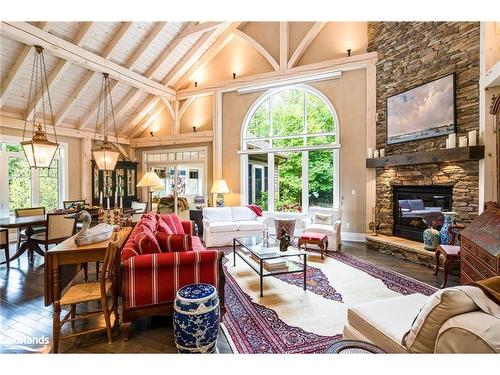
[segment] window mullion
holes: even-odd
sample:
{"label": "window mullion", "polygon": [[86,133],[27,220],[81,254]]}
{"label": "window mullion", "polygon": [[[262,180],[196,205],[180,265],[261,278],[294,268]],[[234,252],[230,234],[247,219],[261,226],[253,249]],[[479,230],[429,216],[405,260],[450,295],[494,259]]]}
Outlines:
{"label": "window mullion", "polygon": [[309,205],[309,151],[303,151],[302,154],[302,209],[304,213],[308,213]]}
{"label": "window mullion", "polygon": [[39,195],[40,191],[39,170],[40,169],[31,169],[31,179],[32,207],[39,207],[40,203]]}

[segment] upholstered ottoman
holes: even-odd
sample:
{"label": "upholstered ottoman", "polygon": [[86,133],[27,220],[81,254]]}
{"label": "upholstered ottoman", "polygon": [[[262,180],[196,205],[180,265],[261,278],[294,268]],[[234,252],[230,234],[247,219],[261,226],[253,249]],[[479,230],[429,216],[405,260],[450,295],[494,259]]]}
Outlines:
{"label": "upholstered ottoman", "polygon": [[309,232],[305,232],[300,235],[298,243],[299,249],[303,244],[306,251],[307,249],[307,244],[319,246],[321,254],[321,258],[324,259],[324,251],[326,251],[328,247],[328,235],[321,233]]}

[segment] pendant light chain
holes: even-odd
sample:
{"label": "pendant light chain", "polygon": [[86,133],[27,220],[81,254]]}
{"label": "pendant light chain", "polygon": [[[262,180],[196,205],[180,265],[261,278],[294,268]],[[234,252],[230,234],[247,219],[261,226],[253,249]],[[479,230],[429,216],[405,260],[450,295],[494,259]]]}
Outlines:
{"label": "pendant light chain", "polygon": [[[50,95],[49,88],[47,73],[44,55],[43,53],[40,53],[41,57],[41,60],[43,68],[43,72],[45,80],[46,89],[49,108],[50,114],[50,123],[52,123],[55,140],[56,144],[57,142],[56,125],[54,121],[53,108]],[[43,97],[44,99],[43,92],[45,91],[42,91],[42,101],[44,100]],[[45,115],[45,109],[44,110],[44,117]],[[44,107],[45,108],[45,104]]]}
{"label": "pendant light chain", "polygon": [[[28,99],[26,113],[30,113],[28,112],[30,107],[30,100],[32,96],[33,86],[34,81],[35,77],[35,71],[36,59],[37,55],[36,52],[33,56],[32,70],[31,75],[30,85],[28,95]],[[28,120],[29,120],[27,116],[25,118],[22,139],[24,142],[25,136],[26,128]],[[33,115],[33,124],[35,123],[36,117],[36,112],[34,112]]]}
{"label": "pendant light chain", "polygon": [[109,85],[109,80],[108,82],[108,90],[110,101],[111,111],[113,124],[115,135],[117,145],[118,143],[118,138],[116,124],[115,120],[114,107],[112,99],[111,92]]}

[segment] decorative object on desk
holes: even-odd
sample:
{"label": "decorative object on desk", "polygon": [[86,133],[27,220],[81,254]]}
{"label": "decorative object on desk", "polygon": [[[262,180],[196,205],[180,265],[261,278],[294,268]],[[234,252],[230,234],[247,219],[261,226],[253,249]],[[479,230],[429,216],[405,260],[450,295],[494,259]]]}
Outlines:
{"label": "decorative object on desk", "polygon": [[[47,123],[55,124],[54,119],[52,105],[49,90],[49,84],[47,80],[47,75],[43,50],[42,46],[35,46],[35,52],[33,60],[33,65],[26,110],[27,116],[24,122],[23,139],[22,137],[21,145],[30,168],[49,168],[56,153],[59,147],[57,140],[56,126],[53,126],[54,142],[48,140],[47,133]],[[24,136],[27,130],[33,132],[32,140],[25,140]],[[37,120],[36,114],[42,113],[42,118]],[[29,122],[31,129],[26,129]],[[50,118],[45,117],[50,113]],[[37,107],[41,105],[41,108]]]}
{"label": "decorative object on desk", "polygon": [[469,146],[476,146],[477,144],[477,130],[473,130],[468,132],[468,142]]}
{"label": "decorative object on desk", "polygon": [[448,141],[447,148],[451,149],[456,147],[456,134],[454,133],[448,135]]}
{"label": "decorative object on desk", "polygon": [[121,219],[122,213],[121,215],[122,210],[120,208],[116,207],[113,210],[113,224],[121,227],[122,223],[121,224]]}
{"label": "decorative object on desk", "polygon": [[112,219],[111,211],[112,210],[108,209],[106,211],[106,223],[111,224],[111,217]]}
{"label": "decorative object on desk", "polygon": [[114,228],[110,225],[105,223],[101,223],[97,225],[90,229],[91,215],[86,211],[84,210],[80,212],[75,214],[67,217],[76,218],[82,221],[83,225],[81,230],[78,232],[74,238],[74,241],[77,246],[82,246],[98,242],[104,241],[110,238],[113,232]]}
{"label": "decorative object on desk", "polygon": [[216,201],[216,207],[224,207],[224,194],[229,193],[229,189],[224,179],[220,179],[222,180],[215,180],[212,187],[211,192],[213,194],[217,194]]}
{"label": "decorative object on desk", "polygon": [[373,157],[376,158],[380,157],[379,156],[379,150],[375,150],[374,153]]}
{"label": "decorative object on desk", "polygon": [[198,209],[202,209],[204,206],[205,200],[204,196],[199,195],[195,195],[193,203],[195,204],[195,208]]}
{"label": "decorative object on desk", "polygon": [[174,305],[173,324],[174,328],[175,342],[179,353],[213,353],[217,350],[216,346],[219,333],[220,311],[219,300],[216,288],[209,284],[190,284],[179,289],[176,294]]}
{"label": "decorative object on desk", "polygon": [[440,212],[431,212],[423,216],[422,221],[429,227],[423,231],[423,237],[424,249],[430,251],[435,251],[440,242],[440,232],[435,228],[443,224],[443,214]]}
{"label": "decorative object on desk", "polygon": [[[443,77],[394,95],[387,98],[387,144],[393,144],[413,140],[440,136],[455,132],[455,74],[450,74]],[[439,98],[438,110],[431,106],[429,98]],[[454,143],[450,143],[450,147],[454,147]]]}
{"label": "decorative object on desk", "polygon": [[104,210],[102,206],[103,205],[99,206],[98,215],[98,223],[103,223],[104,221],[104,217],[105,215]]}
{"label": "decorative object on desk", "polygon": [[373,152],[373,148],[368,148],[367,153],[367,158],[371,158],[369,159],[373,158],[374,153]]}
{"label": "decorative object on desk", "polygon": [[138,187],[142,187],[149,188],[148,200],[148,204],[149,210],[150,212],[152,209],[152,194],[153,188],[161,187],[165,186],[157,174],[154,171],[150,171],[145,173],[139,182],[136,186]]}
{"label": "decorative object on desk", "polygon": [[289,238],[293,238],[295,230],[295,223],[296,223],[295,219],[274,219],[276,238],[278,241],[281,237],[282,230],[284,230],[289,236]]}
{"label": "decorative object on desk", "polygon": [[283,252],[287,251],[289,246],[290,246],[290,235],[286,232],[287,231],[283,228],[280,235],[280,241],[279,248],[280,246],[280,251]]}
{"label": "decorative object on desk", "polygon": [[[111,91],[109,84],[109,73],[103,73],[103,77],[101,83],[101,88],[96,119],[96,126],[95,135],[97,136],[100,123],[100,116],[102,116],[102,127],[104,134],[104,138],[102,141],[95,136],[94,140],[95,145],[101,143],[100,147],[92,150],[92,154],[98,169],[105,171],[111,171],[115,170],[118,159],[121,154],[118,147],[118,138],[115,121]],[[116,144],[109,141],[109,134],[108,113],[111,113],[111,117],[114,130],[114,137],[116,140]]]}
{"label": "decorative object on desk", "polygon": [[467,137],[465,136],[461,136],[463,137],[459,137],[459,147],[467,147]]}
{"label": "decorative object on desk", "polygon": [[383,148],[379,150],[379,156],[381,157],[385,157],[385,148]]}
{"label": "decorative object on desk", "polygon": [[454,217],[456,216],[456,212],[441,212],[444,216],[444,222],[441,228],[440,233],[440,244],[447,245],[448,245],[452,244],[453,238],[453,237],[449,231],[449,227],[454,225]]}

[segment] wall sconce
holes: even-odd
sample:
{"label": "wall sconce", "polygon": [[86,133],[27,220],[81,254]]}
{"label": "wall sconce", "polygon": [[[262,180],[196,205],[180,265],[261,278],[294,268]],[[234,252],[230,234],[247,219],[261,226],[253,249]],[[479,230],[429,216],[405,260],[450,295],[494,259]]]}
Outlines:
{"label": "wall sconce", "polygon": [[196,80],[194,83],[195,88],[196,87],[198,87],[198,83]]}
{"label": "wall sconce", "polygon": [[154,133],[155,132],[151,131],[150,132],[151,137],[154,137]]}
{"label": "wall sconce", "polygon": [[192,129],[193,127],[193,132],[197,132],[197,125],[193,125],[193,126]]}
{"label": "wall sconce", "polygon": [[349,49],[351,48],[347,49],[347,56],[350,57],[351,55],[351,49]]}
{"label": "wall sconce", "polygon": [[236,73],[233,72],[232,75],[233,79],[236,79]]}

